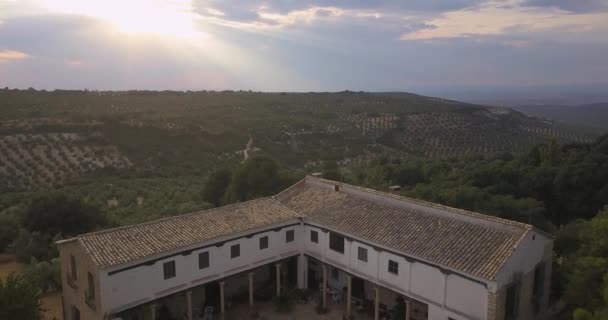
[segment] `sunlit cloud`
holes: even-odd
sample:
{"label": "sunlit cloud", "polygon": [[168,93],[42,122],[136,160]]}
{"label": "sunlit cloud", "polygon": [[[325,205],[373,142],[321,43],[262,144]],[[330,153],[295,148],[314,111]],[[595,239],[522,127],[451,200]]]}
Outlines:
{"label": "sunlit cloud", "polygon": [[597,32],[608,31],[608,13],[599,12],[593,13],[577,14],[554,7],[537,7],[523,6],[523,0],[511,0],[507,1],[491,1],[482,5],[445,13],[423,22],[431,27],[406,33],[401,36],[401,40],[425,40],[459,38],[493,35],[501,35],[514,32],[541,32],[549,30],[558,29],[562,32]]}
{"label": "sunlit cloud", "polygon": [[0,50],[0,63],[5,62],[18,60],[22,60],[30,57],[29,56],[29,55],[23,52],[18,51],[14,50]]}
{"label": "sunlit cloud", "polygon": [[96,18],[108,23],[119,31],[136,34],[151,34],[186,39],[194,39],[208,36],[204,32],[198,29],[196,21],[197,17],[191,10],[191,2],[187,0],[113,0],[93,1],[71,0],[40,0],[40,6],[52,13],[80,15]]}

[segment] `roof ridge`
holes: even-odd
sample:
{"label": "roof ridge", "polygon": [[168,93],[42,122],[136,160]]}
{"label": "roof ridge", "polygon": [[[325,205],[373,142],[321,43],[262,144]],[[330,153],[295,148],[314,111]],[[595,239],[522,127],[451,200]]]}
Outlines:
{"label": "roof ridge", "polygon": [[347,186],[354,189],[368,193],[394,199],[421,205],[429,208],[440,209],[453,213],[463,215],[469,217],[488,221],[513,227],[517,227],[528,230],[537,229],[532,225],[516,221],[506,219],[494,216],[468,210],[453,207],[441,204],[404,196],[385,192],[369,188],[354,185],[339,181],[335,181],[311,176],[307,175],[305,179],[328,184],[338,184],[341,186]]}
{"label": "roof ridge", "polygon": [[126,229],[153,224],[165,221],[182,219],[188,217],[196,215],[221,209],[224,209],[253,202],[257,202],[263,200],[272,199],[272,197],[266,196],[268,197],[263,197],[249,200],[225,205],[187,213],[180,215],[162,218],[154,220],[123,226],[81,234],[75,237],[67,239],[62,240],[57,242],[58,244],[67,242],[72,241],[76,239],[80,239],[86,236],[103,234]]}

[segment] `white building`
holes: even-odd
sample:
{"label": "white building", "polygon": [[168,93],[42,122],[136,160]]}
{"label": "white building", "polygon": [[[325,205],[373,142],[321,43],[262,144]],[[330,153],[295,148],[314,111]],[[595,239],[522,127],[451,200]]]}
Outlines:
{"label": "white building", "polygon": [[255,300],[274,295],[293,287],[321,289],[324,304],[332,303],[326,292],[331,291],[345,297],[347,318],[353,313],[353,306],[372,305],[374,317],[397,304],[404,306],[406,319],[459,320],[513,320],[536,319],[548,306],[553,241],[551,236],[529,225],[314,177],[307,177],[278,195],[142,224],[91,233],[58,242],[62,267],[64,311],[67,320],[88,319],[158,319],[160,313],[180,314],[189,319],[197,319],[204,306],[212,305],[221,313],[227,312],[233,302],[255,304]]}

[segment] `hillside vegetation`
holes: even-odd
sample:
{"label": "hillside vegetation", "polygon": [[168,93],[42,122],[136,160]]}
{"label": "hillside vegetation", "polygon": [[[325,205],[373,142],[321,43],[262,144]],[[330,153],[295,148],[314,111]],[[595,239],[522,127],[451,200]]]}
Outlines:
{"label": "hillside vegetation", "polygon": [[522,150],[551,138],[564,142],[589,142],[592,136],[559,124],[525,116],[509,109],[484,107],[452,101],[403,93],[365,93],[361,92],[315,93],[199,92],[118,92],[0,90],[0,191],[32,190],[45,187],[79,183],[92,177],[138,176],[145,177],[205,176],[215,167],[238,164],[247,156],[258,154],[270,155],[283,167],[316,169],[323,160],[331,159],[344,163],[366,163],[381,153],[391,152],[402,158],[439,158],[447,156]]}

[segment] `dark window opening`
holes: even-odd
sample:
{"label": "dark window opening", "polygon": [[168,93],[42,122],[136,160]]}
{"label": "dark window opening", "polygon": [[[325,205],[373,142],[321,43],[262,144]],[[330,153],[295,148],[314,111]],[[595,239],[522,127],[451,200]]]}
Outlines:
{"label": "dark window opening", "polygon": [[71,276],[72,280],[77,280],[77,269],[75,257],[72,255],[70,255],[70,260]]}
{"label": "dark window opening", "polygon": [[310,237],[311,242],[316,243],[318,243],[318,232],[313,230],[311,230]]}
{"label": "dark window opening", "polygon": [[268,248],[268,236],[264,236],[259,239],[259,248],[260,250]]}
{"label": "dark window opening", "polygon": [[203,269],[209,267],[209,252],[201,252],[203,253],[199,253],[198,257],[199,261],[199,269]]}
{"label": "dark window opening", "polygon": [[80,320],[80,312],[78,308],[76,306],[72,305],[71,310],[71,319],[74,320]]}
{"label": "dark window opening", "polygon": [[514,284],[508,285],[506,293],[505,312],[505,319],[509,320],[514,319],[517,317],[519,294],[519,284]]}
{"label": "dark window opening", "polygon": [[236,244],[231,246],[231,258],[235,258],[240,256],[240,245],[238,244]]}
{"label": "dark window opening", "polygon": [[396,275],[398,274],[398,270],[399,266],[398,263],[392,260],[389,260],[388,265],[388,272],[392,273]]}
{"label": "dark window opening", "polygon": [[294,240],[294,230],[289,230],[287,231],[286,232],[286,241],[287,243],[295,241]]}
{"label": "dark window opening", "polygon": [[89,271],[88,276],[88,299],[93,300],[95,299],[95,287],[94,278],[93,276]]}
{"label": "dark window opening", "polygon": [[344,253],[344,241],[345,239],[337,234],[333,233],[330,232],[329,247],[332,250],[337,252]]}
{"label": "dark window opening", "polygon": [[366,248],[358,247],[358,259],[361,261],[367,262],[368,260],[368,251]]}
{"label": "dark window opening", "polygon": [[176,273],[175,261],[168,261],[170,262],[165,262],[163,265],[164,278],[165,280],[168,279],[175,277]]}
{"label": "dark window opening", "polygon": [[534,296],[538,296],[542,295],[544,280],[544,274],[545,264],[546,263],[542,262],[536,266],[534,273],[533,292]]}

